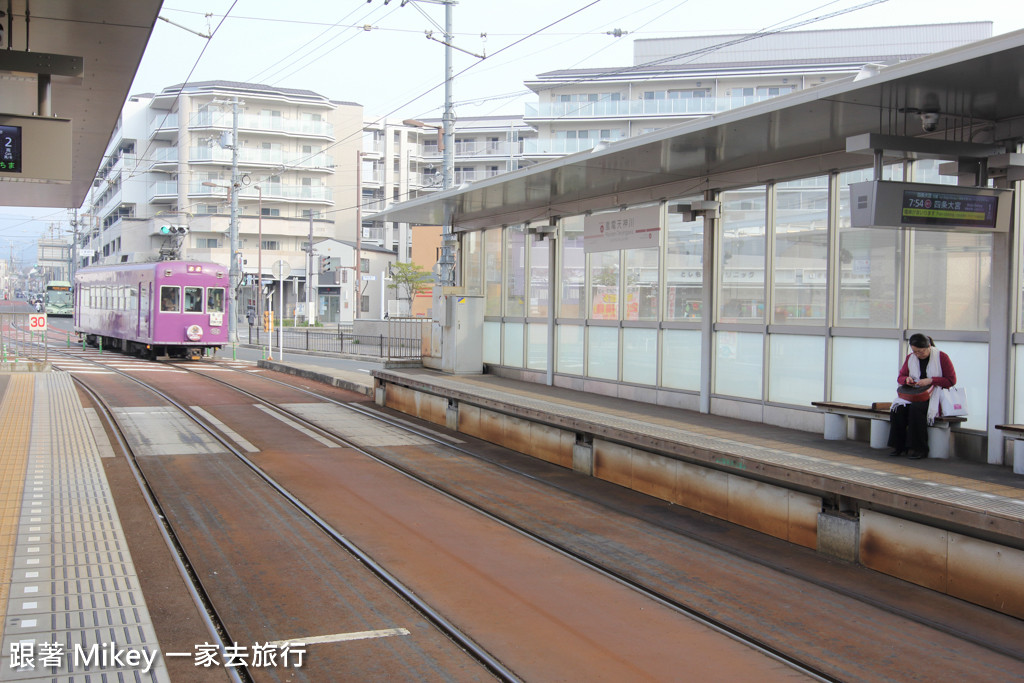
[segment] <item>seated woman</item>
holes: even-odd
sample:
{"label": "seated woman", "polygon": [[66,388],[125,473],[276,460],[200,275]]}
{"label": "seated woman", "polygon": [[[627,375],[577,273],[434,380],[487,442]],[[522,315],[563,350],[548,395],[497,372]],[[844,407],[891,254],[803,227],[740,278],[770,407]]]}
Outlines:
{"label": "seated woman", "polygon": [[956,383],[956,375],[954,367],[947,354],[936,349],[931,338],[916,332],[909,340],[911,349],[899,371],[898,385],[920,388],[937,387],[926,400],[910,401],[898,396],[892,403],[888,444],[892,449],[891,456],[900,456],[908,453],[911,459],[928,458],[929,450],[927,429],[939,412],[939,389],[953,387]]}

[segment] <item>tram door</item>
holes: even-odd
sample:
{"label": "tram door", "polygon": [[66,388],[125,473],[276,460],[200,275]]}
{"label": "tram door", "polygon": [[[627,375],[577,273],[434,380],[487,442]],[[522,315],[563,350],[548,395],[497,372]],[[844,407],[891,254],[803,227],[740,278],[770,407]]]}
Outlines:
{"label": "tram door", "polygon": [[151,303],[153,283],[139,283],[139,325],[140,331],[139,336],[151,341],[152,334],[150,330],[151,326],[152,308]]}

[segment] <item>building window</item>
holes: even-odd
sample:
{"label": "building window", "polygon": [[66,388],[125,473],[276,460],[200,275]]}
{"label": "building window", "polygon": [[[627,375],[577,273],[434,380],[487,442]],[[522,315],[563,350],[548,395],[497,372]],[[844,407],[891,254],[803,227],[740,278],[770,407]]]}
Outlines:
{"label": "building window", "polygon": [[215,249],[219,247],[219,240],[216,238],[196,238],[196,247],[202,249]]}
{"label": "building window", "polygon": [[261,249],[266,250],[280,250],[280,245],[279,241],[275,240],[263,240],[261,243]]}

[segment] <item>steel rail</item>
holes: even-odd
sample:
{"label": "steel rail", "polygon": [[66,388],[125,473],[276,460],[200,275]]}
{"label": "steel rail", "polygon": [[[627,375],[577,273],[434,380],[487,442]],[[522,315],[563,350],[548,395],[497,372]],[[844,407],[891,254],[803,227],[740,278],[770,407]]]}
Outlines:
{"label": "steel rail", "polygon": [[[661,594],[626,576],[604,567],[582,554],[544,538],[462,498],[459,494],[435,484],[400,466],[349,441],[343,436],[323,428],[295,413],[265,400],[259,395],[239,388],[223,380],[176,363],[166,363],[176,368],[193,372],[245,394],[262,404],[301,423],[308,428],[337,441],[402,473],[422,484],[501,523],[554,550],[670,606],[718,631],[808,675],[826,681],[841,680],[811,665],[795,659],[777,648],[696,609]],[[953,628],[856,592],[810,577],[799,575],[719,542],[672,529],[675,533],[765,567],[775,570],[824,589],[907,619],[1001,654],[1017,659],[1020,654]],[[436,432],[358,405],[341,402],[308,389],[262,375],[254,375],[243,370],[230,369],[240,374],[276,384],[382,422],[473,458],[482,459],[480,455],[436,436]],[[486,460],[497,467],[549,486],[553,485],[502,463]]]}
{"label": "steel rail", "polygon": [[[430,488],[499,522],[556,551],[668,605],[715,629],[819,680],[840,680],[814,666],[794,659],[759,639],[724,623],[698,610],[661,594],[626,576],[604,567],[571,549],[550,541],[463,498],[458,494],[424,479],[413,472],[357,445],[340,435],[311,422],[294,412],[270,403],[257,394],[244,390],[221,379],[177,363],[157,361],[198,374],[245,394],[256,401],[301,423],[308,428],[337,441],[402,473]],[[971,634],[823,580],[796,574],[749,553],[710,539],[672,529],[685,537],[843,596],[912,621],[997,653],[1016,659],[1020,659],[1020,652],[987,642]],[[436,432],[359,405],[342,402],[308,389],[262,375],[254,375],[243,370],[228,368],[240,374],[276,384],[338,406],[416,435],[444,447],[474,458],[483,459],[500,468],[549,486],[558,487],[504,464],[483,458],[478,454],[438,437]]]}
{"label": "steel rail", "polygon": [[[348,447],[406,476],[420,484],[572,560],[668,608],[676,611],[715,631],[749,647],[816,680],[838,683],[843,680],[810,664],[800,661],[774,646],[729,625],[701,611],[656,591],[621,573],[603,566],[582,554],[556,542],[552,541],[469,500],[452,490],[424,478],[413,470],[394,463],[380,455],[354,443],[347,438],[312,422],[293,411],[278,406],[253,393],[217,378],[179,364],[172,364],[177,368],[188,370],[229,387],[327,437],[338,441]],[[413,427],[290,384],[258,375],[263,380],[277,383],[375,419],[443,446],[473,457],[479,457],[470,452]],[[239,370],[243,374],[252,375]]]}
{"label": "steel rail", "polygon": [[[322,531],[359,561],[401,597],[499,679],[508,683],[522,683],[519,677],[404,584],[369,555],[328,523],[250,460],[214,427],[192,411],[162,391],[119,369],[110,367],[91,359],[85,359],[94,364],[103,367],[140,385],[173,406],[195,423],[250,469],[275,491],[289,502]],[[250,393],[223,382],[237,392],[253,397],[277,412],[290,413]],[[338,441],[337,436],[325,431],[311,423],[307,423],[313,428]],[[72,358],[82,359],[74,354],[57,351]],[[202,373],[209,380],[220,381]]]}
{"label": "steel rail", "polygon": [[[210,634],[220,644],[221,652],[225,652],[228,645],[233,643],[223,622],[218,615],[193,566],[156,498],[152,488],[138,464],[134,451],[128,443],[107,402],[91,387],[80,379],[72,377],[77,386],[89,395],[117,442],[130,468],[179,573]],[[252,678],[246,667],[225,667],[230,678],[237,683],[252,683]]]}

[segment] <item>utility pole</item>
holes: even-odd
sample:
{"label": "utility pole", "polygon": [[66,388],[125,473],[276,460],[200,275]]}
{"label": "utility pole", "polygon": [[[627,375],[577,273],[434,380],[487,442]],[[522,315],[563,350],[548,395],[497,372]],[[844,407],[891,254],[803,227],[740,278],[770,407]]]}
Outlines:
{"label": "utility pole", "polygon": [[78,225],[78,209],[74,208],[74,217],[72,222],[73,234],[73,239],[71,253],[70,281],[73,285],[77,267]]}
{"label": "utility pole", "polygon": [[238,342],[237,325],[237,292],[240,280],[239,265],[238,208],[238,194],[240,189],[238,179],[238,97],[232,97],[232,137],[231,141],[232,155],[231,187],[230,192],[230,218],[229,229],[230,251],[229,281],[230,285],[230,305],[228,341],[233,344]]}
{"label": "utility pole", "polygon": [[[442,120],[444,149],[443,154],[442,191],[451,189],[454,179],[454,140],[453,83],[453,46],[452,13],[455,0],[445,0],[445,102]],[[455,262],[454,249],[457,239],[454,234],[452,224],[453,218],[448,202],[444,203],[441,243],[440,272],[439,282],[443,286],[451,286],[455,284],[454,271]]]}
{"label": "utility pole", "polygon": [[314,301],[312,293],[313,281],[314,260],[313,249],[313,232],[314,228],[313,219],[313,210],[311,209],[309,213],[309,239],[307,247],[308,255],[308,262],[306,284],[307,316],[307,325],[311,326],[315,324]]}
{"label": "utility pole", "polygon": [[361,234],[362,228],[361,224],[362,220],[361,161],[363,155],[362,151],[356,150],[356,191],[357,195],[356,210],[356,237],[355,266],[353,271],[354,285],[354,297],[352,314],[353,320],[359,317],[359,312],[361,308]]}
{"label": "utility pole", "polygon": [[[444,108],[441,127],[426,124],[414,119],[407,119],[403,124],[421,127],[441,128],[440,150],[442,154],[442,192],[450,189],[454,184],[454,137],[455,119],[453,107],[453,27],[453,7],[458,0],[408,0],[410,1],[445,5],[445,18],[444,41],[439,41],[428,32],[426,37],[437,42],[442,42],[445,46],[445,57]],[[448,202],[444,202],[441,241],[441,252],[437,267],[438,283],[443,286],[454,285],[455,251],[458,241],[454,233],[452,224],[453,218]],[[463,52],[482,59],[484,57],[458,48]]]}

